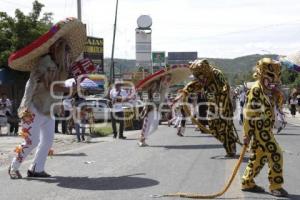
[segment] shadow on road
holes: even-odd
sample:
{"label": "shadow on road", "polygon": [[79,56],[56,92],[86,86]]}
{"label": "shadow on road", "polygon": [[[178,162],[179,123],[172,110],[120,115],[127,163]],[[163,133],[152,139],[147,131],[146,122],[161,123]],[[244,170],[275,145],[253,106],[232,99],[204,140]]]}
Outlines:
{"label": "shadow on road", "polygon": [[280,134],[276,134],[276,136],[300,136],[300,134],[294,134],[282,133],[278,133]]}
{"label": "shadow on road", "polygon": [[85,153],[61,153],[59,154],[55,154],[52,156],[67,156],[76,157],[79,156],[77,157],[82,156],[87,156],[87,154]]}
{"label": "shadow on road", "polygon": [[[239,156],[241,155],[237,155],[233,157],[227,157],[218,155],[216,156],[210,157],[210,159],[219,160],[228,160],[235,159],[239,159]],[[248,163],[249,157],[245,157],[244,155],[242,162],[246,163],[247,161]]]}
{"label": "shadow on road", "polygon": [[281,198],[279,197],[277,198],[273,196],[270,193],[270,197],[266,197],[265,195],[262,197],[257,196],[257,197],[250,196],[236,197],[218,197],[217,199],[231,200],[238,199],[236,200],[244,199],[248,199],[263,200],[261,199],[268,200],[298,200],[300,199],[300,195],[293,194],[289,194],[289,196],[287,197],[281,197]]}
{"label": "shadow on road", "polygon": [[206,144],[202,144],[204,145],[152,145],[148,147],[156,147],[170,149],[184,149],[182,150],[189,149],[214,149],[223,148],[223,145],[215,144],[210,144],[212,145]]}
{"label": "shadow on road", "polygon": [[295,200],[299,200],[300,199],[300,195],[294,194],[289,194],[289,197],[285,199]]}
{"label": "shadow on road", "polygon": [[134,175],[130,175],[117,177],[99,177],[95,178],[85,177],[65,177],[57,176],[50,178],[44,179],[32,178],[28,178],[25,180],[32,181],[39,181],[49,183],[57,184],[57,186],[65,188],[84,190],[119,190],[134,189],[148,187],[156,185],[160,184],[159,183],[158,181],[151,179],[139,177],[135,177],[136,175],[135,173]]}
{"label": "shadow on road", "polygon": [[210,138],[214,136],[206,134],[205,135],[200,133],[199,135],[186,135],[183,137],[197,137],[201,138],[205,137]]}

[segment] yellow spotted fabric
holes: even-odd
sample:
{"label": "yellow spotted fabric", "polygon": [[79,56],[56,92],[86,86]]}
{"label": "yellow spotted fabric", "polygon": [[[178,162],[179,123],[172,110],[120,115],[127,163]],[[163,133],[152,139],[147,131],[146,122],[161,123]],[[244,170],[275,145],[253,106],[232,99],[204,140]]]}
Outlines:
{"label": "yellow spotted fabric", "polygon": [[[222,72],[219,70],[211,66],[207,66],[206,60],[204,64],[206,70],[196,69],[197,67],[202,66],[201,63],[195,61],[191,66],[191,69],[195,77],[200,74],[202,75],[205,70],[206,76],[208,73],[210,76],[207,83],[205,87],[197,80],[195,80],[187,84],[182,91],[188,94],[195,93],[199,92],[204,89],[206,95],[208,100],[209,105],[209,113],[212,113],[208,118],[209,129],[212,135],[222,143],[225,149],[227,154],[236,154],[236,143],[238,140],[237,136],[234,133],[234,126],[232,118],[233,116],[233,109],[230,98],[230,88]],[[205,130],[201,130],[205,132]]]}
{"label": "yellow spotted fabric", "polygon": [[267,78],[273,82],[279,83],[282,81],[280,80],[281,74],[281,66],[279,62],[271,59],[272,58],[262,58],[257,62],[254,75],[253,74],[254,78],[259,79]]}
{"label": "yellow spotted fabric", "polygon": [[270,190],[279,189],[284,182],[282,174],[283,159],[282,158],[282,151],[275,138],[273,134],[272,129],[274,122],[275,118],[274,113],[274,106],[275,100],[273,95],[268,96],[263,92],[263,88],[260,82],[258,80],[248,92],[245,104],[244,115],[244,122],[243,126],[245,135],[251,137],[251,144],[250,148],[251,152],[251,156],[243,176],[242,179],[242,188],[252,188],[255,184],[254,178],[257,176],[267,162],[269,169],[268,176],[269,182],[269,186]]}

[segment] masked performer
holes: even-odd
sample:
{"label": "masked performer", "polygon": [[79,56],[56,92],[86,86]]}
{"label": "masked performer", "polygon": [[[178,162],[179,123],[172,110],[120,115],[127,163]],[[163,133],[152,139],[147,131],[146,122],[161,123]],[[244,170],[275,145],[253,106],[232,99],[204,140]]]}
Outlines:
{"label": "masked performer", "polygon": [[139,141],[139,146],[147,146],[146,142],[146,138],[158,128],[161,113],[164,106],[167,102],[165,101],[168,94],[169,87],[174,84],[181,82],[188,78],[190,71],[187,66],[175,65],[174,66],[163,69],[155,73],[150,75],[138,83],[136,87],[137,90],[147,90],[148,94],[148,101],[145,106],[143,113],[144,113],[144,119],[143,126]]}
{"label": "masked performer", "polygon": [[[83,50],[86,38],[85,27],[80,21],[74,18],[69,18],[64,21],[62,21],[55,25],[45,34],[26,47],[12,54],[9,59],[9,66],[15,70],[26,71],[31,71],[30,77],[26,84],[25,91],[18,113],[22,121],[22,128],[20,134],[25,140],[21,145],[17,147],[15,151],[17,154],[13,160],[9,168],[9,174],[12,179],[18,179],[22,178],[19,169],[20,165],[35,147],[37,147],[36,153],[32,163],[27,172],[28,177],[47,177],[51,176],[44,170],[47,156],[53,142],[54,134],[54,126],[55,122],[53,118],[56,110],[60,105],[55,107],[55,103],[61,102],[62,92],[69,92],[69,88],[64,87],[63,81],[67,79],[70,64],[76,59]],[[62,81],[61,83],[51,84],[56,81]]]}
{"label": "masked performer", "polygon": [[185,95],[201,92],[203,88],[205,93],[206,94],[209,108],[208,109],[210,113],[208,122],[209,130],[208,130],[203,126],[199,127],[202,132],[209,132],[217,139],[222,143],[227,153],[226,157],[231,157],[235,156],[236,152],[236,142],[238,142],[238,138],[234,131],[235,131],[233,121],[233,111],[230,98],[230,88],[222,72],[209,64],[208,60],[196,60],[190,65],[190,69],[195,77],[195,80],[187,84],[183,90],[183,94],[177,98],[176,98],[175,102],[181,98]]}
{"label": "masked performer", "polygon": [[143,146],[148,146],[145,142],[149,135],[156,131],[158,127],[160,119],[161,119],[160,115],[159,110],[162,106],[162,103],[164,103],[170,86],[171,76],[172,75],[168,74],[161,77],[157,80],[152,81],[149,85],[148,88],[148,99],[142,112],[144,120],[142,129],[138,145],[142,147]]}
{"label": "masked performer", "polygon": [[252,153],[247,167],[242,178],[242,191],[257,192],[259,193],[264,192],[264,188],[256,185],[254,179],[266,163],[268,163],[269,171],[268,175],[269,183],[269,188],[272,195],[281,197],[289,195],[282,187],[283,181],[283,158],[282,151],[273,134],[272,130],[274,123],[274,116],[275,118],[274,109],[275,99],[279,99],[277,90],[277,86],[280,84],[281,64],[269,58],[263,58],[257,62],[256,69],[254,76],[257,80],[254,86],[248,91],[244,111],[244,143],[248,145],[251,138],[251,144],[250,149]]}

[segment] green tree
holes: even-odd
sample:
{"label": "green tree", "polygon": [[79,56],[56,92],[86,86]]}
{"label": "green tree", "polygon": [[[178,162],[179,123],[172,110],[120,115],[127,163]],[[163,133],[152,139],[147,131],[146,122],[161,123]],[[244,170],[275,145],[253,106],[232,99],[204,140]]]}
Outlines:
{"label": "green tree", "polygon": [[246,82],[250,82],[254,81],[253,75],[253,71],[251,70],[247,71],[249,72],[242,73],[238,73],[233,76],[233,85],[243,85],[245,81]]}
{"label": "green tree", "polygon": [[21,10],[17,9],[15,11],[15,17],[10,17],[4,12],[0,12],[0,45],[1,43],[0,50],[0,67],[8,67],[8,58],[11,53],[27,45],[44,33],[51,27],[52,23],[52,13],[44,13],[41,19],[41,12],[44,5],[40,3],[37,0],[33,2],[33,7],[31,12],[26,16]]}
{"label": "green tree", "polygon": [[281,77],[282,83],[282,84],[286,85],[290,85],[294,83],[297,79],[298,78],[300,78],[297,72],[286,69],[284,69],[283,68]]}

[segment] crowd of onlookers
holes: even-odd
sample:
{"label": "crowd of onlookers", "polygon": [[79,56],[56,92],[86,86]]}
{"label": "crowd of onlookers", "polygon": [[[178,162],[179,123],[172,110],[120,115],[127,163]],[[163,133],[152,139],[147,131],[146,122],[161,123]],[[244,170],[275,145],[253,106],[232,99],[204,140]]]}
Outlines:
{"label": "crowd of onlookers", "polygon": [[[55,133],[70,134],[75,133],[78,142],[85,141],[85,135],[87,126],[94,121],[93,117],[92,110],[89,106],[84,104],[85,100],[75,95],[72,97],[67,97],[62,100],[62,104],[57,114],[55,114]],[[116,84],[115,87],[110,90],[106,98],[110,100],[112,129],[114,138],[124,139],[126,138],[123,134],[125,126],[123,103],[130,102],[132,97],[121,87],[121,85]],[[17,113],[17,106],[9,99],[5,93],[2,93],[0,100],[0,134],[3,134],[3,127],[7,126],[8,135],[18,135],[18,131],[20,120]],[[184,132],[185,122],[185,115],[183,108],[180,104],[173,105],[172,102],[173,97],[169,96],[166,103],[172,112],[167,113],[167,116],[163,116],[162,118],[166,118],[169,126],[172,124],[178,129],[177,134],[181,136]],[[192,106],[193,115],[199,117],[199,121],[204,125],[208,124],[206,119],[208,106],[204,104],[207,101],[204,93],[199,93],[189,98],[189,102]],[[243,124],[243,107],[245,103],[246,95],[246,88],[242,89],[243,90],[233,92],[232,97],[233,101],[232,104],[234,109],[238,107],[234,104],[238,103],[240,110],[239,123]],[[297,111],[300,107],[300,95],[293,93],[285,100],[291,113],[292,117],[295,117]],[[117,130],[116,123],[119,123],[119,130]]]}
{"label": "crowd of onlookers", "polygon": [[[59,112],[55,114],[55,132],[65,134],[72,134],[73,130],[75,130],[78,142],[85,141],[85,133],[86,125],[88,122],[88,118],[91,111],[88,107],[82,104],[83,100],[76,95],[71,97],[64,98],[60,107]],[[7,126],[7,135],[12,135],[17,136],[19,127],[20,120],[17,113],[17,106],[9,99],[5,93],[2,93],[0,100],[0,134],[4,134],[3,128]],[[59,125],[62,127],[59,130]]]}
{"label": "crowd of onlookers", "polygon": [[[85,141],[85,137],[87,125],[89,123],[89,119],[91,110],[84,103],[85,100],[77,95],[75,95],[71,97],[67,96],[62,100],[61,105],[57,114],[55,114],[55,133],[70,134],[72,134],[75,129],[75,134],[77,138],[77,142],[83,142]],[[59,128],[59,125],[61,125],[61,128]]]}

